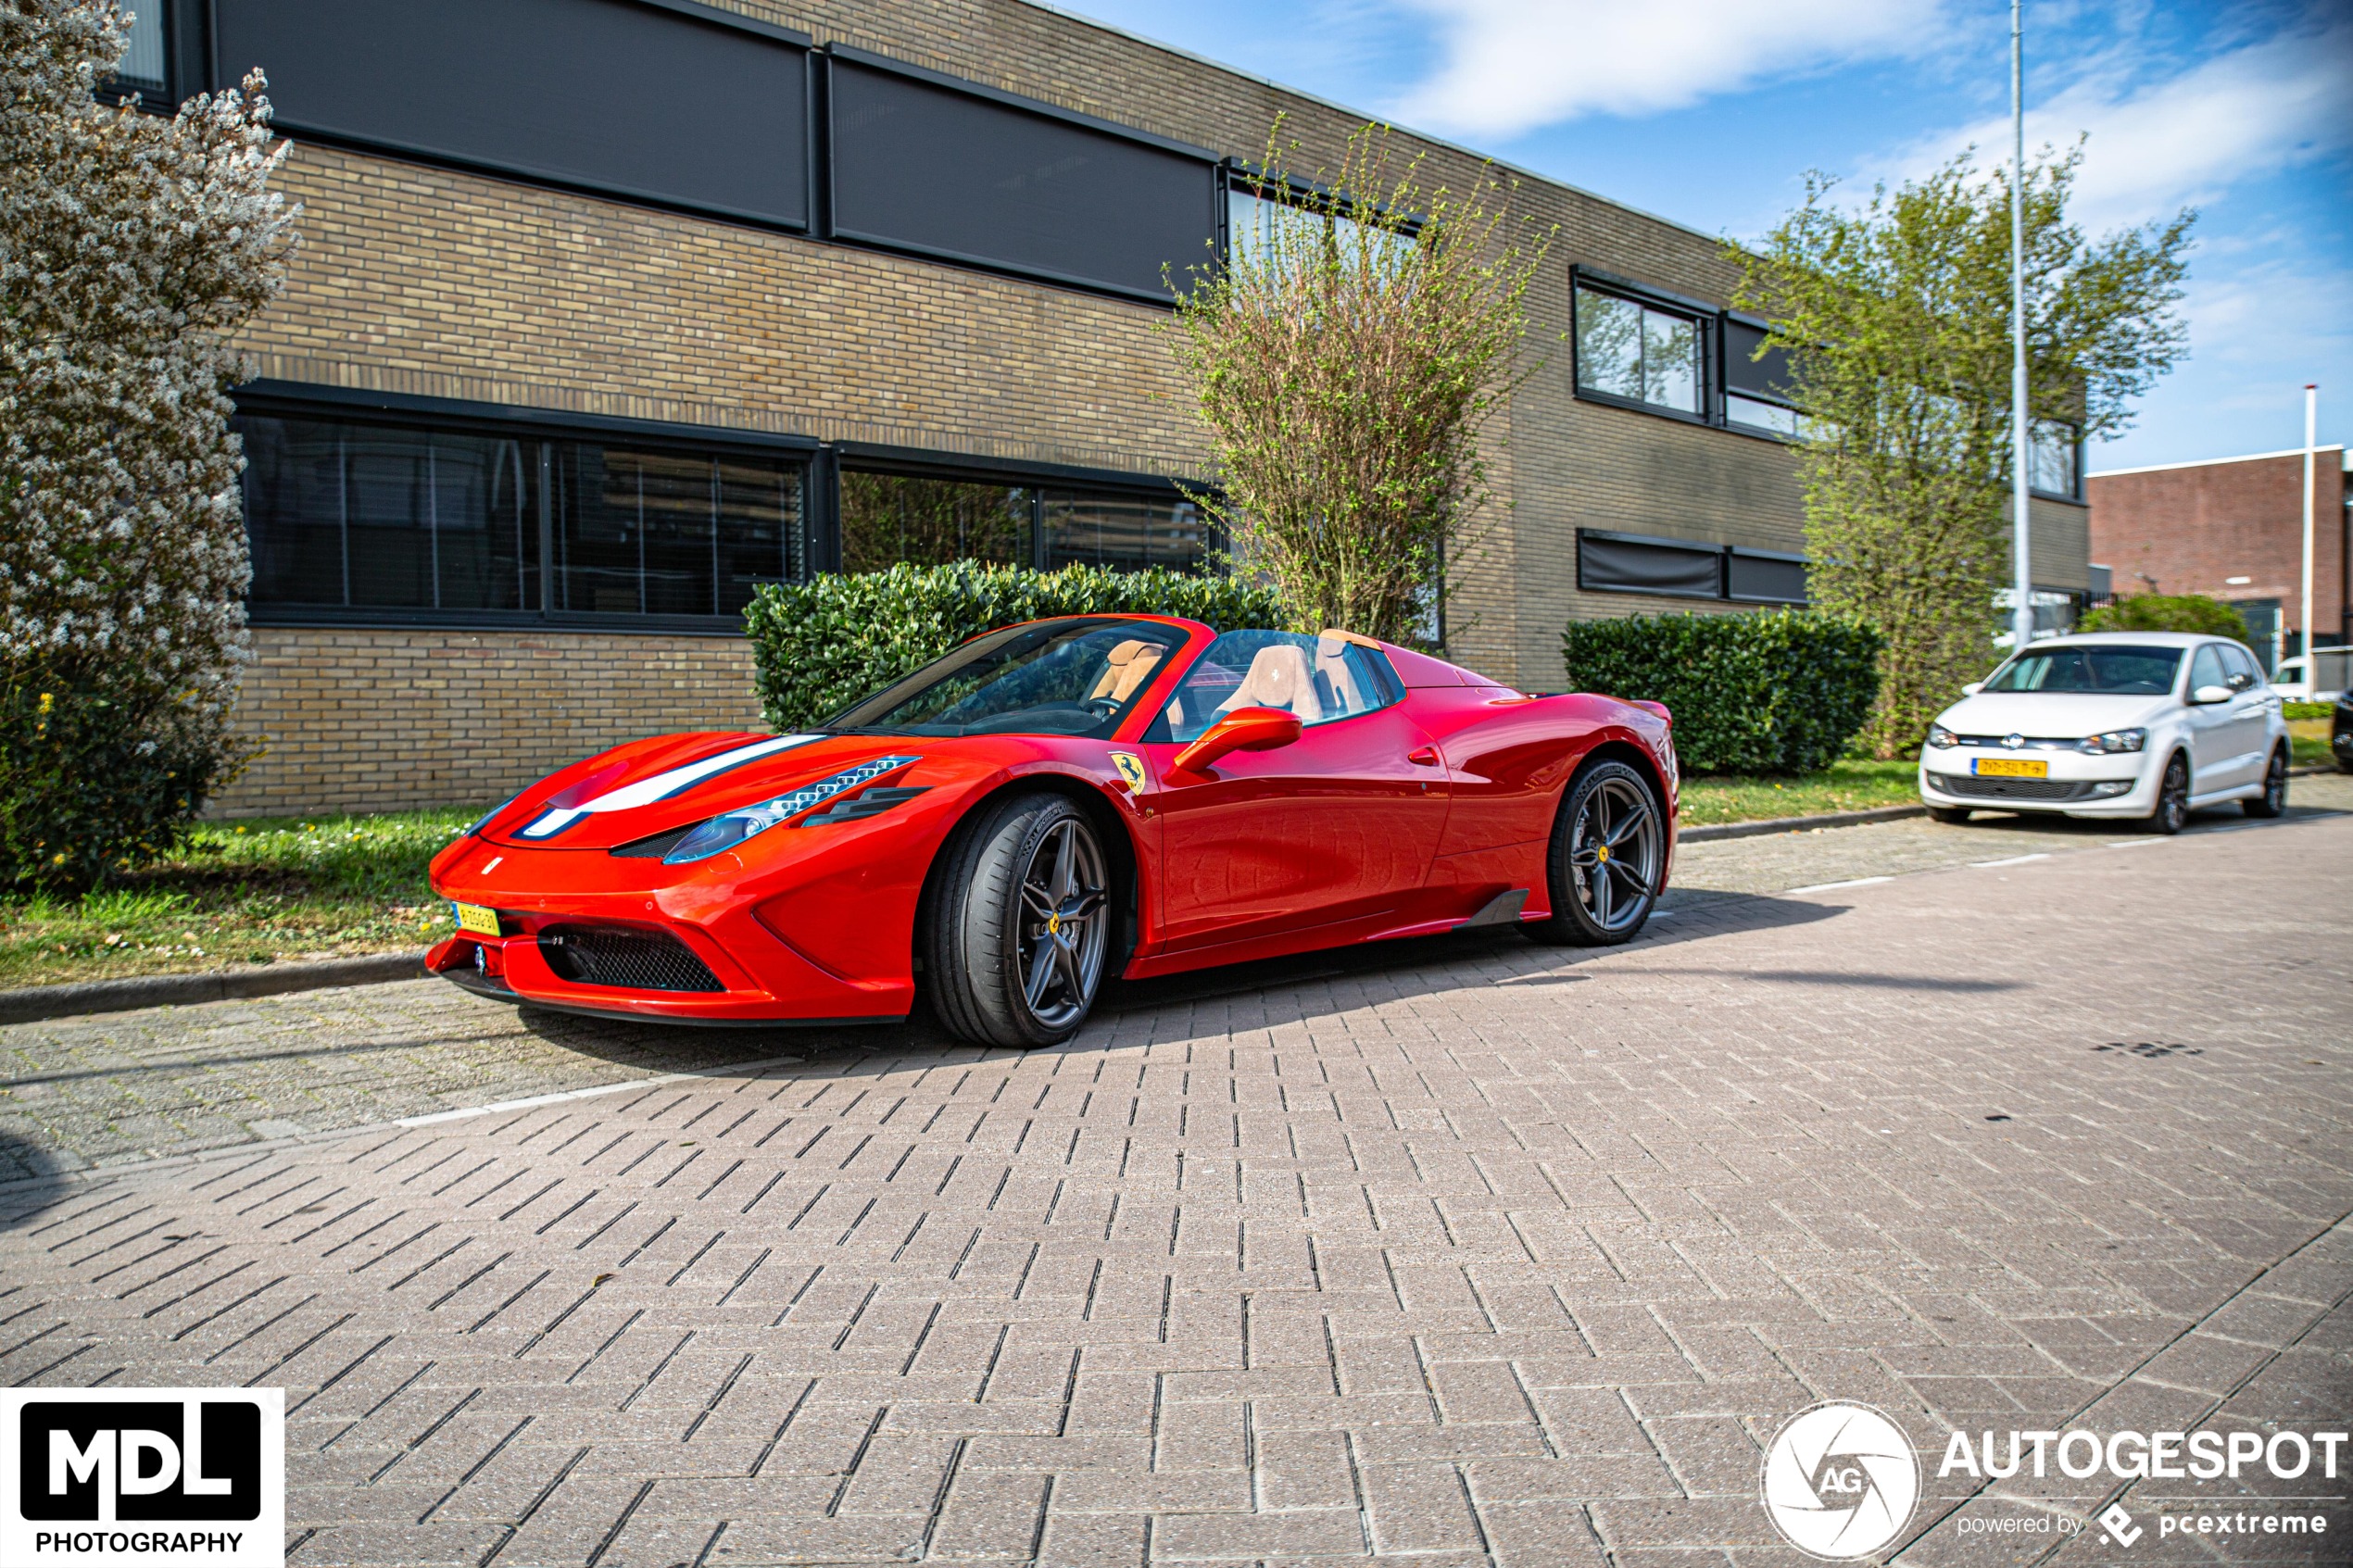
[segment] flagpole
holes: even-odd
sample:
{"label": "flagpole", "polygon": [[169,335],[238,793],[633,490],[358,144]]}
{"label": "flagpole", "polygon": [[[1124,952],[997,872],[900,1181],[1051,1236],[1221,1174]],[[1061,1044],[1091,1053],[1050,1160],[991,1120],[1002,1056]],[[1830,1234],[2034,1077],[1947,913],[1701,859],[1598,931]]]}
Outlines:
{"label": "flagpole", "polygon": [[2031,423],[2024,283],[2022,0],[2012,0],[2011,61],[2014,154],[2011,167],[2013,333],[2013,651],[2022,651],[2032,639],[2033,627],[2030,509]]}
{"label": "flagpole", "polygon": [[2303,510],[2301,596],[2302,643],[2309,692],[2319,690],[2319,668],[2315,649],[2317,643],[2317,625],[2314,614],[2315,475],[2317,419],[2317,385],[2306,384],[2306,437],[2303,468]]}

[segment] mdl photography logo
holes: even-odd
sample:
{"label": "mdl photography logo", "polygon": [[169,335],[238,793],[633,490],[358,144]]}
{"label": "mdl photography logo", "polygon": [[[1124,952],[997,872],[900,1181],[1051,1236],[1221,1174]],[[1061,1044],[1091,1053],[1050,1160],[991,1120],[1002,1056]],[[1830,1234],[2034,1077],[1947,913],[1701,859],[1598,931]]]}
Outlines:
{"label": "mdl photography logo", "polygon": [[45,1389],[0,1391],[0,1566],[19,1568],[282,1568],[284,1544],[283,1390],[111,1388],[90,1390]]}
{"label": "mdl photography logo", "polygon": [[1798,1413],[1783,1425],[1767,1450],[1761,1482],[1766,1511],[1782,1536],[1803,1552],[1825,1560],[1844,1560],[1871,1554],[1893,1541],[1909,1523],[1921,1488],[1919,1461],[1907,1437],[1885,1414],[1869,1405],[1829,1400]]}

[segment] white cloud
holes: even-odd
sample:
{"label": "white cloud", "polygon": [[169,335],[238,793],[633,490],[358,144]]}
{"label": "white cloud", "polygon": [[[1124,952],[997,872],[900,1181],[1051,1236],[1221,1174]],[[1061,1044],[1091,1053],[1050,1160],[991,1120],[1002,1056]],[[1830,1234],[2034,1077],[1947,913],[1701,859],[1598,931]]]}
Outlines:
{"label": "white cloud", "polygon": [[1942,31],[1939,0],[1408,0],[1438,21],[1447,57],[1438,73],[1409,93],[1399,112],[1404,120],[1463,135],[1503,138],[1588,113],[1638,114],[1670,109],[1775,75],[1916,52]]}
{"label": "white cloud", "polygon": [[[2353,143],[2353,21],[2340,20],[2325,27],[2295,29],[2216,55],[2177,74],[2153,82],[2132,81],[2123,56],[2112,56],[2054,97],[2029,107],[2025,128],[2030,152],[2046,144],[2064,149],[2089,132],[2071,214],[2093,232],[2169,215],[2179,207],[2210,202],[2235,182],[2265,175]],[[1965,145],[1976,144],[1988,163],[2007,161],[2011,126],[2005,116],[1917,141],[1876,172],[1899,179],[1922,173]]]}

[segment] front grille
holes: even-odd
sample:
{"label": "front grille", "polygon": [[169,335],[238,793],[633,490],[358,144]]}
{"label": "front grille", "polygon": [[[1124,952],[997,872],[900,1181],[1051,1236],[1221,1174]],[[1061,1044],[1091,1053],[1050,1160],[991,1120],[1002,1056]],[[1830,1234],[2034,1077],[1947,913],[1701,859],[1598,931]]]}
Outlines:
{"label": "front grille", "polygon": [[560,977],[575,984],[675,992],[717,992],[725,989],[712,972],[686,945],[665,933],[621,927],[557,924],[539,933],[539,948],[549,968]]}
{"label": "front grille", "polygon": [[[2076,751],[2082,749],[2082,738],[2041,737],[2022,737],[2022,750],[2057,750]],[[2007,736],[1957,734],[1954,739],[1958,746],[1994,750],[2007,750]]]}
{"label": "front grille", "polygon": [[2006,777],[1987,777],[1930,773],[1932,786],[1944,794],[1978,798],[2068,802],[2092,797],[2095,785],[2091,782]]}

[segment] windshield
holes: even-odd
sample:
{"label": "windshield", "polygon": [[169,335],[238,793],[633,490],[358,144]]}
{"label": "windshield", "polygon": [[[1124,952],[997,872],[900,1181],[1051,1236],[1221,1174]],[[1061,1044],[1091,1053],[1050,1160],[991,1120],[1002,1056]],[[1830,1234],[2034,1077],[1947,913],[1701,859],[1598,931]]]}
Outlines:
{"label": "windshield", "polygon": [[2183,650],[2169,647],[2112,645],[2068,646],[2043,652],[2032,651],[2005,664],[1982,688],[1990,693],[2060,693],[2161,696],[2171,692]]}
{"label": "windshield", "polygon": [[823,726],[829,731],[919,735],[1022,734],[1107,738],[1186,637],[1181,628],[1148,622],[1088,620],[1053,621],[1012,628],[974,639],[942,659],[846,709]]}

